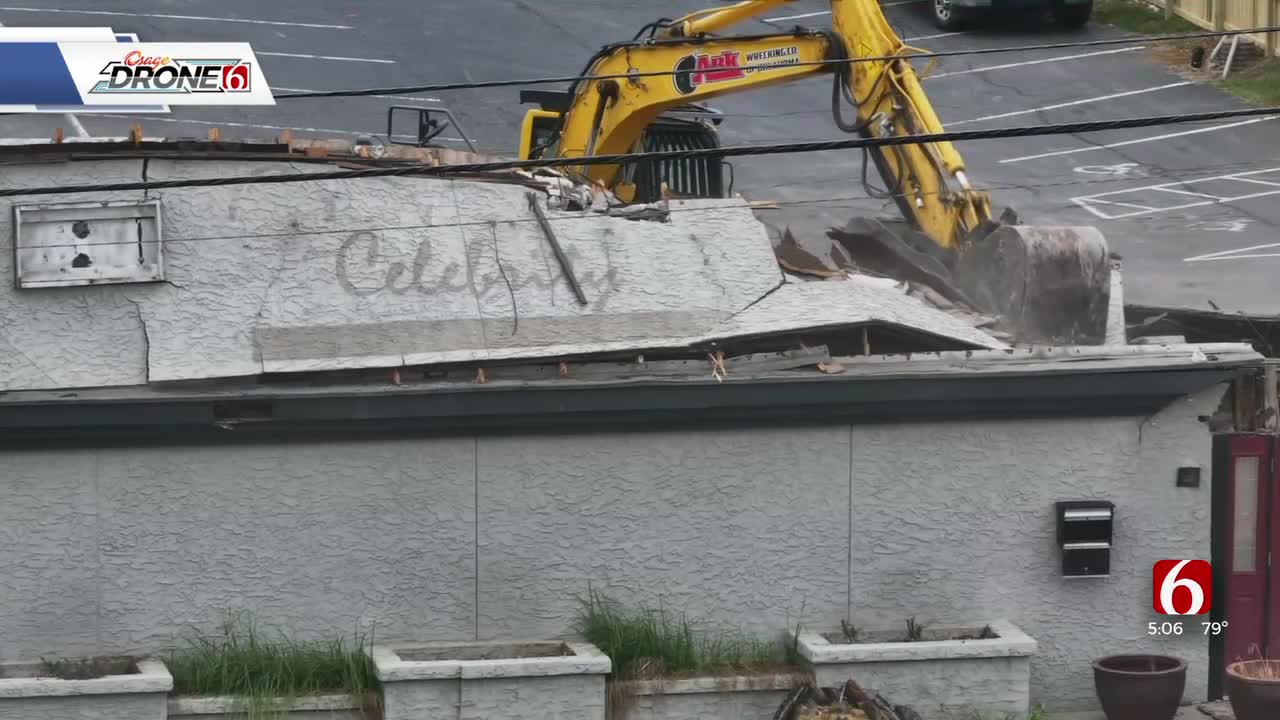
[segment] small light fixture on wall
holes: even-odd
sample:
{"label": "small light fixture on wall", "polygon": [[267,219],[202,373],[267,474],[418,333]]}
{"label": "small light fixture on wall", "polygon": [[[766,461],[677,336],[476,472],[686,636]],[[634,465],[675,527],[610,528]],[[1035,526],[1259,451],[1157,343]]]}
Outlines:
{"label": "small light fixture on wall", "polygon": [[1177,469],[1176,476],[1176,486],[1180,488],[1199,488],[1201,484],[1201,468],[1198,466],[1182,466]]}

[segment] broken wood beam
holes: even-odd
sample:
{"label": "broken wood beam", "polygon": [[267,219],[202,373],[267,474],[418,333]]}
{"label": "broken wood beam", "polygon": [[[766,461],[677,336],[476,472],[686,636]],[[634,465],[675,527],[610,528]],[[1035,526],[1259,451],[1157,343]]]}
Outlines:
{"label": "broken wood beam", "polygon": [[542,208],[537,195],[529,192],[527,196],[529,204],[545,237],[552,248],[563,273],[570,285],[580,305],[587,306],[589,302],[574,272],[571,261],[564,252]]}

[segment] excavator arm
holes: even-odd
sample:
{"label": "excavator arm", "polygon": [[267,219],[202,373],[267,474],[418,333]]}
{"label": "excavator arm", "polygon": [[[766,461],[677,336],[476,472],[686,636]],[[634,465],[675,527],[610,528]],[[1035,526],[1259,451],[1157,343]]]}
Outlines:
{"label": "excavator arm", "polygon": [[[909,59],[818,65],[823,60],[898,56],[911,50],[893,31],[874,0],[832,0],[832,32],[807,31],[779,34],[718,37],[716,33],[771,10],[791,0],[746,0],[729,7],[695,13],[673,22],[652,39],[608,46],[595,57],[584,75],[635,77],[578,83],[563,114],[555,156],[580,157],[638,152],[644,132],[658,117],[681,106],[821,75],[833,75],[835,101],[845,98],[853,122],[846,123],[834,102],[837,125],[865,137],[935,133],[943,130]],[[943,247],[953,247],[991,215],[989,198],[969,186],[962,158],[950,142],[872,150],[879,174],[906,218]],[[623,199],[632,200],[633,187],[625,167],[596,165],[577,169],[583,176],[613,189]],[[661,71],[673,72],[671,76],[640,76]]]}
{"label": "excavator arm", "polygon": [[[832,118],[840,130],[868,138],[938,134],[944,129],[922,88],[920,78],[907,55],[914,50],[895,34],[876,0],[831,0],[831,30],[796,28],[788,33],[724,36],[720,32],[789,3],[793,0],[745,0],[727,7],[694,12],[678,20],[650,23],[634,40],[606,46],[589,61],[581,79],[555,101],[526,115],[520,156],[569,158],[644,153],[647,136],[666,115],[715,98],[828,74],[832,78]],[[988,195],[971,187],[963,159],[950,142],[926,142],[866,149],[886,188],[866,191],[873,197],[893,200],[913,230],[937,248],[949,274],[947,297],[1002,318],[1011,335],[1027,342],[1100,342],[1105,334],[1110,292],[1110,255],[1096,228],[1040,228],[1007,223],[1012,213],[995,220]],[[623,201],[636,201],[639,163],[569,167],[577,177],[606,186]],[[874,222],[855,233],[863,244],[890,246],[885,225]],[[919,243],[899,240],[890,254],[902,258],[921,251]],[[924,274],[934,279],[940,274],[929,268]]]}

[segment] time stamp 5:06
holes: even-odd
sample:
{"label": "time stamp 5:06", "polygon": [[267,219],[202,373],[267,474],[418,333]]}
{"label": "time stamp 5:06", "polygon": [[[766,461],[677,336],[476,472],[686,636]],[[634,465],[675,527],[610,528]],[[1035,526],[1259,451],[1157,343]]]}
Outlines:
{"label": "time stamp 5:06", "polygon": [[[1181,636],[1186,632],[1183,621],[1169,621],[1159,622],[1153,621],[1148,623],[1147,628],[1148,635],[1157,636]],[[1228,626],[1228,621],[1203,621],[1198,623],[1202,628],[1202,635],[1221,635]]]}

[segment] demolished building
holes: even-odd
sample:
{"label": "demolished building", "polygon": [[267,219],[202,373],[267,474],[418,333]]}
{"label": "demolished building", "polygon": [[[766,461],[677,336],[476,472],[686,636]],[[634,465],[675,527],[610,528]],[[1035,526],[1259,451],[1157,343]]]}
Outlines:
{"label": "demolished building", "polygon": [[[1066,347],[1022,346],[992,318],[923,280],[876,276],[858,265],[808,267],[775,243],[746,200],[669,200],[649,207],[616,209],[558,177],[510,173],[452,179],[380,178],[12,198],[0,219],[12,251],[0,254],[15,282],[0,290],[0,456],[6,501],[0,511],[7,599],[0,611],[1,655],[149,651],[167,646],[184,627],[208,627],[230,606],[317,638],[336,628],[375,627],[384,641],[564,637],[588,584],[766,636],[796,623],[833,628],[850,616],[872,625],[917,616],[962,622],[1007,618],[1040,642],[1031,664],[1030,696],[1059,709],[1094,706],[1089,660],[1112,651],[1170,651],[1171,641],[1142,636],[1153,560],[1211,555],[1210,488],[1175,484],[1179,469],[1213,465],[1207,419],[1218,409],[1225,385],[1262,359],[1248,344],[1124,343],[1113,296],[1109,343]],[[120,146],[4,148],[1,187],[219,177],[450,160],[435,153],[375,158],[362,148],[132,142]],[[1116,505],[1116,538],[1104,576],[1073,580],[1055,537],[1055,502],[1099,498]],[[1197,668],[1187,679],[1192,700],[1210,695],[1212,650],[1193,638],[1172,642]]]}

